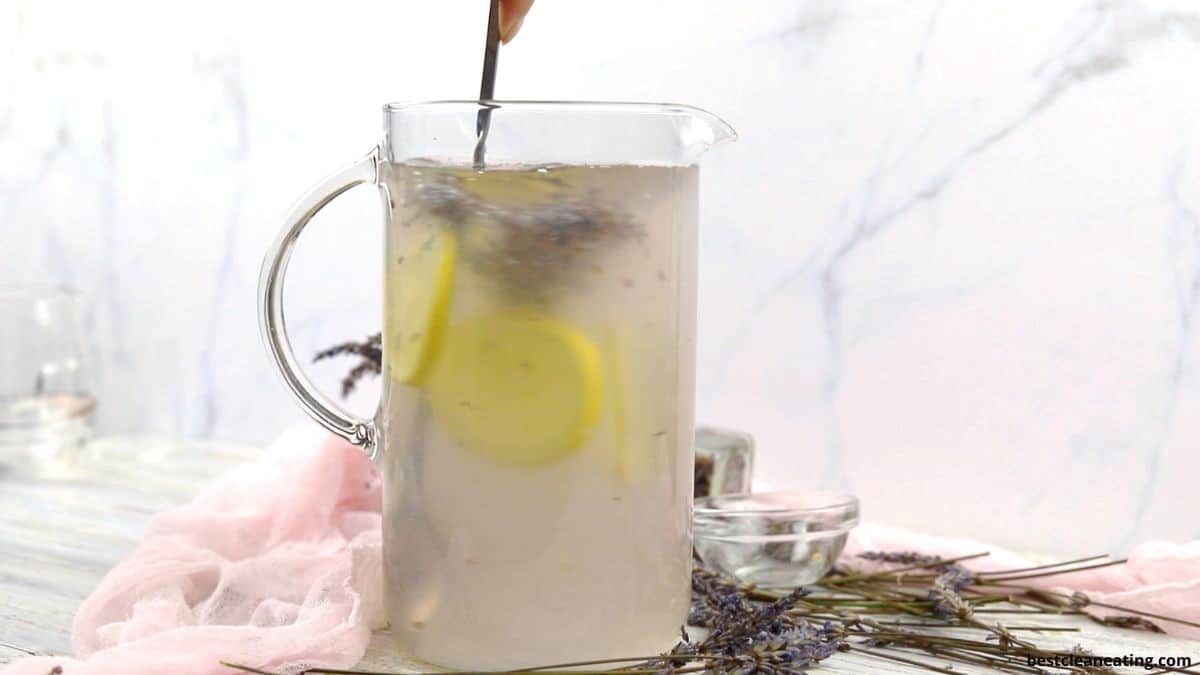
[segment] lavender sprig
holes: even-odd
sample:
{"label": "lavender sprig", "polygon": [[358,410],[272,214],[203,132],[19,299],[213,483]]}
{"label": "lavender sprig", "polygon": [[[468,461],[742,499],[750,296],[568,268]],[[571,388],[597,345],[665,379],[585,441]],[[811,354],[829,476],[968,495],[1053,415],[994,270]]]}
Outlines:
{"label": "lavender sprig", "polygon": [[378,375],[382,368],[382,338],[381,333],[377,333],[360,342],[346,342],[318,352],[314,358],[314,362],[328,359],[338,356],[358,356],[360,360],[341,381],[342,396],[348,396],[360,380],[367,375]]}

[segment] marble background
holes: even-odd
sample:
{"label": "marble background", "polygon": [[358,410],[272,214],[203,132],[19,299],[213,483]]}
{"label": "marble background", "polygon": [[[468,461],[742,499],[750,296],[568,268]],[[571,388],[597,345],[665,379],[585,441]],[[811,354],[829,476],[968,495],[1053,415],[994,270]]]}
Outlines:
{"label": "marble background", "polygon": [[[754,0],[704,3],[693,0],[539,1],[516,42],[502,51],[498,95],[504,98],[650,99],[689,102],[719,113],[741,131],[741,141],[714,152],[703,173],[699,419],[752,430],[760,440],[760,474],[776,486],[844,488],[859,494],[871,519],[1050,551],[1119,551],[1146,537],[1190,538],[1200,535],[1200,411],[1198,313],[1200,302],[1200,8],[1194,2],[937,0],[921,1]],[[484,3],[358,0],[321,7],[236,2],[174,3],[8,0],[0,6],[0,282],[54,281],[74,285],[86,294],[104,429],[261,441],[301,418],[266,359],[255,323],[255,288],[260,258],[288,205],[314,180],[373,145],[384,100],[470,97],[476,86]],[[359,189],[324,212],[294,258],[288,309],[299,353],[372,331],[378,320],[378,205],[370,189]],[[332,388],[340,367],[315,368],[317,379]],[[352,402],[370,410],[375,392],[367,387]]]}

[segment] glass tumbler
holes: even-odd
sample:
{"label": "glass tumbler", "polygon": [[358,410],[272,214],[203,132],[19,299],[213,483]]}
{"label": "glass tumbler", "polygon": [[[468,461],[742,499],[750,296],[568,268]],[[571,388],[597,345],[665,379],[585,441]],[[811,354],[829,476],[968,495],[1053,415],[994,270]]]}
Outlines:
{"label": "glass tumbler", "polygon": [[712,426],[700,425],[695,430],[695,482],[694,495],[696,499],[717,495],[748,494],[751,490],[753,477],[754,439],[750,434],[736,430]]}
{"label": "glass tumbler", "polygon": [[52,286],[0,286],[0,465],[14,465],[33,458],[57,456],[81,444],[88,436],[91,415],[96,405],[88,370],[87,345],[83,337],[79,294],[70,289]]}

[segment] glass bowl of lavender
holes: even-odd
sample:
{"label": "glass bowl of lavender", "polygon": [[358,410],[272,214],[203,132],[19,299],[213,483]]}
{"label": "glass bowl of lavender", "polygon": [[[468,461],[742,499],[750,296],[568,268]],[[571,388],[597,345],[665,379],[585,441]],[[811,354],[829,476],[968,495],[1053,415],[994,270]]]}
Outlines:
{"label": "glass bowl of lavender", "polygon": [[778,491],[755,494],[709,496],[695,501],[694,536],[696,553],[707,567],[719,570],[743,582],[770,589],[788,589],[817,581],[829,571],[843,548],[849,531],[858,523],[859,507],[857,499],[849,495],[827,492]]}

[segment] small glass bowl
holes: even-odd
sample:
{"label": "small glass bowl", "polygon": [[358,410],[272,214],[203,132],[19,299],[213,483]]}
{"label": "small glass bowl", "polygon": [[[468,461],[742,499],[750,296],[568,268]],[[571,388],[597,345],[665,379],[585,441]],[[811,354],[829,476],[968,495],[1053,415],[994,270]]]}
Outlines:
{"label": "small glass bowl", "polygon": [[788,589],[817,581],[829,571],[843,548],[849,531],[858,523],[859,506],[857,498],[839,493],[783,491],[744,495],[719,495],[696,500],[694,526],[695,550],[706,566],[723,572],[742,582],[769,589]]}

